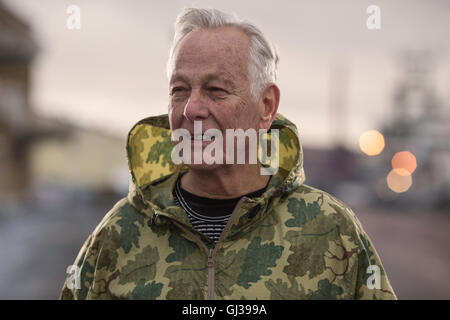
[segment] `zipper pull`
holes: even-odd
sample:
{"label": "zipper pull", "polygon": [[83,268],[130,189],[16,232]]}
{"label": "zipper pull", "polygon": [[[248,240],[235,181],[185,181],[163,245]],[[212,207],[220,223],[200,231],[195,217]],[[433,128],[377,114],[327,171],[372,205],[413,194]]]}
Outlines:
{"label": "zipper pull", "polygon": [[212,268],[214,266],[212,253],[213,249],[209,249],[209,252],[207,264],[208,268]]}
{"label": "zipper pull", "polygon": [[153,213],[151,220],[148,223],[148,224],[153,231],[155,227],[156,226],[155,223],[157,216],[158,218],[158,212],[157,214],[154,210]]}

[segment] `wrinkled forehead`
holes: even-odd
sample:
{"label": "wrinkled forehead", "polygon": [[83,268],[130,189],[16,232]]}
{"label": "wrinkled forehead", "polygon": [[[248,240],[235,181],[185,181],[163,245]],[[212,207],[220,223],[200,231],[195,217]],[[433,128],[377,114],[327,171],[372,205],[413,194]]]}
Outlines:
{"label": "wrinkled forehead", "polygon": [[242,73],[247,74],[249,57],[249,46],[250,42],[248,36],[242,31],[235,27],[224,27],[213,29],[201,29],[190,32],[178,45],[173,58],[173,68],[172,73],[175,74],[194,72],[217,70],[217,72],[237,76]]}

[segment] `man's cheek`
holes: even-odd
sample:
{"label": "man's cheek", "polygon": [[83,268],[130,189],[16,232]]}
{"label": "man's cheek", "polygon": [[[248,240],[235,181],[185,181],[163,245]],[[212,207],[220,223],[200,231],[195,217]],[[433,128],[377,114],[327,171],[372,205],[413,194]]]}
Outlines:
{"label": "man's cheek", "polygon": [[170,127],[172,131],[180,127],[181,125],[182,118],[182,114],[175,108],[170,108],[169,111],[168,115],[169,117],[169,121]]}
{"label": "man's cheek", "polygon": [[173,115],[171,107],[169,105],[168,113],[169,125],[171,130],[173,130],[173,124],[172,115]]}

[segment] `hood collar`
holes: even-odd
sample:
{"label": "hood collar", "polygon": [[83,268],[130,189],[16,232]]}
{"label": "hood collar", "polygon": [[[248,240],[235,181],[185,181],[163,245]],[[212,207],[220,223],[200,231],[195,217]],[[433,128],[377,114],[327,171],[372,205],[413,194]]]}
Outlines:
{"label": "hood collar", "polygon": [[[128,198],[132,205],[142,213],[154,218],[154,213],[167,208],[174,204],[172,190],[179,175],[189,169],[183,165],[175,165],[171,160],[172,142],[168,114],[142,119],[133,126],[128,135],[126,149],[130,175],[130,181]],[[279,157],[279,171],[271,177],[265,193],[259,200],[260,204],[269,198],[280,196],[295,189],[305,181],[305,176],[303,166],[303,153],[296,126],[282,115],[277,114],[270,129],[279,129]],[[188,218],[179,216],[178,218],[186,222]]]}

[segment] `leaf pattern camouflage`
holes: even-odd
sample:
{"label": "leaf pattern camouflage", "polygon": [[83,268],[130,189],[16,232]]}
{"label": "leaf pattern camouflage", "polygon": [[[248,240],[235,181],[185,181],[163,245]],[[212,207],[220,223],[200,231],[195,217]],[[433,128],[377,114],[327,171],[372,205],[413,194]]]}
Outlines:
{"label": "leaf pattern camouflage", "polygon": [[[279,130],[280,144],[279,148],[280,168],[270,179],[266,192],[259,198],[243,198],[233,213],[216,248],[211,240],[194,229],[183,209],[176,205],[172,193],[176,180],[188,168],[172,164],[170,156],[172,145],[167,115],[146,118],[137,123],[128,134],[127,153],[130,174],[130,188],[128,196],[120,201],[108,212],[83,245],[74,262],[80,269],[81,288],[77,289],[64,284],[60,299],[306,299],[397,299],[376,250],[352,210],[341,201],[327,193],[305,184],[302,149],[295,124],[278,114],[271,127]],[[380,272],[379,288],[368,288],[371,273],[365,272],[370,265],[378,265]]]}

